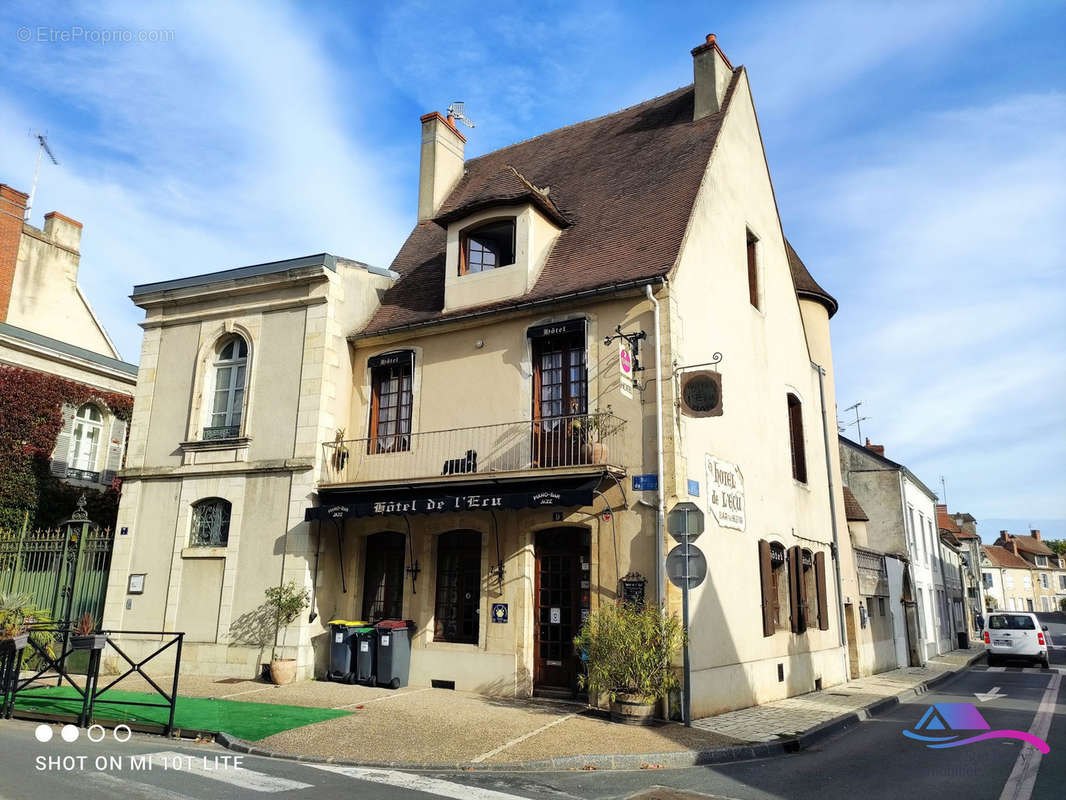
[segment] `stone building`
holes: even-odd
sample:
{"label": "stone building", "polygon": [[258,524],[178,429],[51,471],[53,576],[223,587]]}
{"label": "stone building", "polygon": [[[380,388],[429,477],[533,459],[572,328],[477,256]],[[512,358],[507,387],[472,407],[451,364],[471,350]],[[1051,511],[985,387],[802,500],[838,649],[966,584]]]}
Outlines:
{"label": "stone building", "polygon": [[[190,670],[219,675],[253,675],[274,646],[257,617],[265,588],[291,578],[312,593],[312,609],[280,634],[281,653],[297,658],[301,675],[322,674],[329,649],[328,619],[410,619],[414,624],[411,682],[510,696],[574,696],[581,664],[571,642],[587,613],[622,596],[679,610],[680,594],[666,579],[665,514],[679,502],[693,502],[705,513],[708,577],[691,595],[692,706],[695,717],[806,692],[848,679],[847,617],[859,625],[859,589],[844,509],[839,453],[831,438],[835,401],[829,319],[838,305],[815,281],[782,233],[747,76],[711,38],[692,51],[694,84],[622,111],[550,132],[470,160],[454,121],[435,112],[422,116],[418,221],[387,271],[326,255],[135,287],[134,300],[147,314],[120,524],[131,530],[114,555],[106,622],[116,627],[189,629]],[[129,575],[144,574],[144,595],[128,597]]]}
{"label": "stone building", "polygon": [[986,606],[989,610],[1034,611],[1038,610],[1034,598],[1032,569],[1030,563],[1020,556],[1014,543],[1009,547],[995,545],[982,547],[982,558],[981,565],[986,602]]}
{"label": "stone building", "polygon": [[1008,550],[1025,561],[1030,569],[1029,583],[1032,589],[1031,596],[1032,610],[1046,612],[1058,610],[1057,596],[1062,594],[1060,569],[1064,566],[1061,558],[1043,542],[1040,530],[1032,530],[1028,536],[1013,535],[1003,529],[994,544]]}
{"label": "stone building", "polygon": [[[78,284],[82,224],[56,211],[45,214],[43,230],[26,222],[27,194],[0,183],[0,364],[52,375],[92,387],[102,393],[133,394],[138,367],[123,360]],[[94,399],[77,406],[64,407],[64,426],[58,438],[51,465],[52,473],[72,484],[97,489],[109,487],[121,467],[126,436],[126,423],[114,415],[103,400]]]}

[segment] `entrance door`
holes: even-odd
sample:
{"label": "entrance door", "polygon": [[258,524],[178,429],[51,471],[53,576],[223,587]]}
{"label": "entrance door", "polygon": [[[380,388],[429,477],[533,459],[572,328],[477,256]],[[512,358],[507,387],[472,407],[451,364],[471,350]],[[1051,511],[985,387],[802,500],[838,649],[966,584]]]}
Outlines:
{"label": "entrance door", "polygon": [[405,535],[400,533],[384,532],[368,536],[366,540],[365,570],[362,619],[372,623],[384,619],[402,618]]}
{"label": "entrance door", "polygon": [[845,619],[846,637],[848,649],[849,673],[851,679],[858,679],[860,676],[860,668],[853,609],[852,604],[848,603],[845,606]]}
{"label": "entrance door", "polygon": [[533,408],[533,439],[534,463],[540,467],[566,466],[588,462],[581,434],[587,411],[587,372],[585,362],[585,341],[583,331],[553,336],[539,337],[533,340],[534,387]]}
{"label": "entrance door", "polygon": [[535,620],[534,689],[539,693],[572,696],[578,692],[577,681],[580,665],[573,643],[589,607],[590,585],[589,548],[590,532],[574,528],[558,528],[537,532],[535,541],[536,575],[535,595],[536,599]]}

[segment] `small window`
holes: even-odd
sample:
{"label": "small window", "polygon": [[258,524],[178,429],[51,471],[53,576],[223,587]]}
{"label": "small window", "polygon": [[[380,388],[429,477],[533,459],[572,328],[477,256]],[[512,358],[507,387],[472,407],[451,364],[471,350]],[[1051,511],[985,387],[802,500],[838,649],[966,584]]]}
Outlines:
{"label": "small window", "polygon": [[878,597],[879,616],[884,617],[886,614],[886,605],[884,597]]}
{"label": "small window", "polygon": [[463,232],[461,238],[459,275],[482,272],[513,264],[515,259],[515,219],[508,219],[490,222]]}
{"label": "small window", "polygon": [[1059,589],[1066,591],[1066,575],[1058,575],[1059,581]]}
{"label": "small window", "polygon": [[804,628],[813,628],[818,624],[819,614],[818,604],[819,598],[813,554],[809,549],[803,549],[801,554],[802,572],[802,579],[804,584],[805,612]]}
{"label": "small window", "polygon": [[758,240],[750,230],[747,230],[746,242],[748,284],[750,304],[756,309],[760,309],[759,294],[758,270],[757,255],[757,244]]}
{"label": "small window", "polygon": [[787,397],[787,403],[791,450],[792,470],[793,477],[798,481],[806,483],[807,479],[802,411],[802,403],[796,395],[789,393]]}
{"label": "small window", "polygon": [[190,546],[195,547],[223,547],[227,546],[231,509],[231,505],[228,501],[218,498],[211,498],[197,502],[193,507]]}
{"label": "small window", "polygon": [[[982,575],[984,588],[989,588],[989,589],[993,587],[993,575],[985,571]],[[1066,581],[1064,581],[1064,588],[1066,588]]]}
{"label": "small window", "polygon": [[412,381],[413,354],[408,351],[379,357],[370,362],[372,391],[370,416],[368,450],[369,454],[378,454],[409,451],[411,446],[412,406],[413,402]]}
{"label": "small window", "polygon": [[203,440],[234,438],[239,436],[243,409],[247,368],[248,348],[244,339],[238,336],[233,336],[221,341],[213,367],[215,371],[214,394],[209,425],[204,429]]}
{"label": "small window", "polygon": [[1042,588],[1046,589],[1050,588],[1050,580],[1048,574],[1040,574],[1040,581]]}
{"label": "small window", "polygon": [[481,573],[481,533],[469,531],[442,533],[438,538],[434,640],[439,641],[470,644],[477,644],[479,639],[479,624]]}
{"label": "small window", "polygon": [[95,472],[97,462],[100,442],[102,438],[103,422],[102,415],[98,407],[90,403],[86,403],[77,410],[74,422],[69,459],[69,468],[89,472]]}

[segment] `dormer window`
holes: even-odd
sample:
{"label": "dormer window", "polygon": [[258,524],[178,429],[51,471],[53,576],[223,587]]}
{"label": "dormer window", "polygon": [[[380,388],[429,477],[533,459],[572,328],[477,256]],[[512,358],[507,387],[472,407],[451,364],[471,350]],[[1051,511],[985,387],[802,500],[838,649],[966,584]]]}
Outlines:
{"label": "dormer window", "polygon": [[494,220],[462,232],[461,237],[459,275],[483,272],[515,263],[515,220],[511,218],[502,220]]}

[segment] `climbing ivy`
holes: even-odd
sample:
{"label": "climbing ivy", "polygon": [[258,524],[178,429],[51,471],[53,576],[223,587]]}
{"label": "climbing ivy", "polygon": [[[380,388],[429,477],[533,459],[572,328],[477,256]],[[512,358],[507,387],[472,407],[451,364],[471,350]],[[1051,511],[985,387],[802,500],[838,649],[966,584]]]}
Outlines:
{"label": "climbing ivy", "polygon": [[[90,400],[99,402],[117,417],[129,423],[132,411],[132,397],[99,389],[56,376],[0,364],[0,528],[21,527],[28,514],[30,525],[49,525],[69,515],[81,490],[66,485],[49,473],[49,462],[64,421],[62,411],[64,404],[78,406]],[[94,521],[102,525],[114,525],[119,493],[117,487],[104,491],[84,490],[90,514],[95,513]]]}

